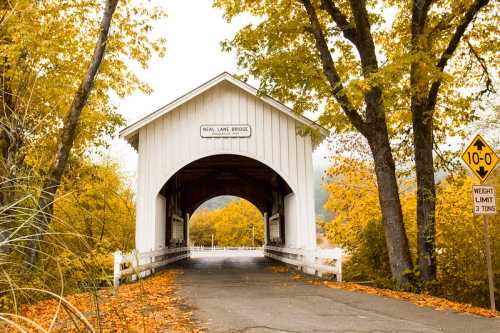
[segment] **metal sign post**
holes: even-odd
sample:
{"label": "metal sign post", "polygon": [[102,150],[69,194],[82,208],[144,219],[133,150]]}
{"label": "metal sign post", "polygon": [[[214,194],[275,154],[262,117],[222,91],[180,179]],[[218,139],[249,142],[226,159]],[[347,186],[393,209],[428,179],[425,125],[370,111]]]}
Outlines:
{"label": "metal sign post", "polygon": [[495,188],[492,186],[487,186],[481,185],[472,187],[473,207],[474,214],[483,216],[484,237],[485,245],[485,251],[487,267],[489,288],[490,304],[492,310],[496,310],[494,294],[494,284],[493,271],[491,257],[491,253],[489,233],[489,227],[487,217],[487,215],[496,215],[496,197]]}
{"label": "metal sign post", "polygon": [[493,270],[492,266],[491,255],[490,241],[489,234],[489,227],[486,215],[483,215],[484,236],[485,244],[485,252],[487,265],[488,279],[489,288],[490,304],[491,309],[495,311],[496,309],[494,291]]}
{"label": "metal sign post", "polygon": [[[475,215],[483,215],[484,238],[485,244],[485,250],[488,278],[490,305],[492,310],[496,310],[494,294],[494,283],[493,270],[491,258],[491,250],[489,234],[489,228],[487,215],[496,215],[496,195],[494,186],[487,186],[481,185],[472,187],[473,211]],[[487,178],[493,171],[498,161],[498,158],[495,152],[480,135],[476,135],[462,155],[463,160],[480,181],[481,184],[485,182]]]}

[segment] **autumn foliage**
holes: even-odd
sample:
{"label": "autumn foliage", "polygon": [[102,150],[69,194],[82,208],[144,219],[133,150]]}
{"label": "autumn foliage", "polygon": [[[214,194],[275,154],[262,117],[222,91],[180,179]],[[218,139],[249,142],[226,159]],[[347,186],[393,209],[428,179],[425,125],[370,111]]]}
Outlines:
{"label": "autumn foliage", "polygon": [[[393,287],[391,277],[374,175],[370,165],[351,159],[338,158],[329,170],[326,188],[330,195],[324,207],[334,215],[333,219],[325,224],[326,233],[330,241],[345,248],[350,256],[345,265],[344,278],[349,281],[370,281],[374,286]],[[488,289],[484,249],[483,231],[481,218],[472,214],[471,185],[475,184],[474,180],[462,174],[444,178],[438,185],[436,218],[437,224],[437,253],[438,271],[436,284],[426,287],[435,294],[453,300],[488,307]],[[411,181],[400,181],[401,197],[405,226],[409,238],[411,251],[414,259],[416,252],[415,188]],[[490,218],[490,234],[492,245],[493,260],[496,276],[495,285],[500,285],[500,227],[496,218]],[[500,176],[493,177],[492,182],[500,191]]]}
{"label": "autumn foliage", "polygon": [[[175,276],[180,273],[170,270],[157,274],[153,277],[131,284],[120,286],[118,290],[106,289],[94,294],[90,293],[74,294],[66,297],[66,301],[75,306],[76,313],[71,318],[65,308],[64,303],[60,303],[57,299],[46,300],[30,306],[23,306],[21,314],[33,320],[44,329],[52,328],[51,332],[85,332],[87,328],[80,319],[84,318],[93,329],[98,332],[202,332],[194,324],[189,310],[174,293]],[[43,330],[36,330],[36,326],[24,323],[20,320],[24,327],[37,332]],[[3,330],[0,326],[0,332],[8,332]]]}
{"label": "autumn foliage", "polygon": [[[117,96],[122,98],[138,91],[148,93],[152,89],[137,75],[135,63],[145,68],[153,56],[162,56],[165,50],[163,38],[153,38],[150,33],[154,22],[165,16],[163,9],[144,3],[121,0],[115,14],[106,47],[106,54],[80,118],[68,162],[54,202],[55,212],[42,217],[40,213],[48,206],[38,205],[38,198],[47,190],[43,185],[53,160],[63,124],[75,94],[92,58],[103,10],[103,1],[66,1],[52,0],[44,1],[13,0],[0,2],[0,128],[0,261],[4,270],[0,281],[0,311],[16,311],[19,305],[46,297],[41,293],[13,292],[19,288],[33,288],[60,293],[63,284],[65,293],[94,290],[109,284],[112,259],[109,254],[117,249],[127,251],[133,248],[135,211],[132,191],[128,181],[106,154],[110,139],[125,122],[116,107]],[[34,264],[26,252],[36,250],[38,259]],[[29,246],[35,240],[41,240],[40,246]]]}
{"label": "autumn foliage", "polygon": [[232,201],[221,208],[210,211],[206,209],[202,209],[193,215],[190,222],[190,241],[193,246],[211,246],[211,241],[212,233],[214,236],[214,246],[261,246],[263,243],[263,217],[259,210],[249,202],[243,199]]}

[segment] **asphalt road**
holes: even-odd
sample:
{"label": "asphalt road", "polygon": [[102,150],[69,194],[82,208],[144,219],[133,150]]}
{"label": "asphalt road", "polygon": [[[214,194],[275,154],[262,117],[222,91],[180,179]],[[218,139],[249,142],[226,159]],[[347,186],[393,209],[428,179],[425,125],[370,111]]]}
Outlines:
{"label": "asphalt road", "polygon": [[185,272],[177,277],[179,293],[193,309],[195,320],[210,332],[242,332],[246,333],[263,332],[475,332],[479,333],[500,332],[500,319],[483,318],[478,316],[441,311],[419,307],[408,302],[377,296],[328,288],[324,286],[307,283],[304,279],[294,281],[291,274],[273,272],[268,268],[279,264],[261,257],[213,257],[195,258],[175,265]]}

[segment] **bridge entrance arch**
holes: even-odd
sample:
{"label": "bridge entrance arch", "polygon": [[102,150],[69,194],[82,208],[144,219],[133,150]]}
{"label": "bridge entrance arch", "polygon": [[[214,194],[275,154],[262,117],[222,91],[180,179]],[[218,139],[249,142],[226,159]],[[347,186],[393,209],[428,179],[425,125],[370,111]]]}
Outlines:
{"label": "bridge entrance arch", "polygon": [[[165,212],[168,222],[174,215],[184,217],[185,224],[182,229],[186,232],[180,245],[189,245],[188,225],[189,219],[197,208],[206,201],[212,198],[223,195],[230,195],[239,197],[249,201],[260,210],[265,220],[265,244],[276,246],[282,246],[286,244],[286,229],[285,216],[291,213],[285,214],[285,209],[290,209],[291,205],[284,205],[294,193],[284,179],[268,166],[260,162],[245,156],[226,154],[205,157],[188,164],[174,174],[165,184],[160,192],[160,200],[165,201]],[[165,223],[166,245],[175,245],[178,238],[174,236],[173,223]],[[269,226],[269,219],[272,223]]]}
{"label": "bridge entrance arch", "polygon": [[316,247],[316,227],[315,223],[312,154],[315,147],[328,135],[327,131],[312,121],[298,114],[272,98],[259,95],[256,89],[227,73],[223,73],[121,131],[120,136],[128,141],[138,153],[138,165],[136,207],[136,249],[140,252],[154,251],[166,248],[185,248],[188,244],[188,218],[200,204],[212,197],[223,195],[235,195],[249,200],[263,213],[266,233],[265,242],[265,254],[276,258],[281,249],[288,249],[288,254],[300,251],[313,251]]}

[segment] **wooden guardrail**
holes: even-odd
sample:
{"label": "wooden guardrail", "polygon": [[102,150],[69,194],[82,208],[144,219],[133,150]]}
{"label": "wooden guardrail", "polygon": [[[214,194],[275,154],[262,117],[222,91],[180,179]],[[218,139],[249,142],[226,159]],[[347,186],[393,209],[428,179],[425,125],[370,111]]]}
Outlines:
{"label": "wooden guardrail", "polygon": [[247,246],[237,247],[223,247],[213,246],[215,247],[207,246],[191,246],[189,250],[193,252],[198,251],[227,251],[252,250],[263,250],[263,247],[251,247]]}
{"label": "wooden guardrail", "polygon": [[[120,250],[114,253],[114,267],[113,282],[115,286],[119,285],[122,278],[133,275],[138,276],[145,272],[153,270],[183,259],[189,258],[191,250],[197,251],[206,250],[211,250],[218,251],[238,249],[239,250],[255,250],[261,248],[204,248],[200,247],[196,248],[182,247],[178,248],[167,248],[146,252],[141,252],[133,251],[127,254],[123,254]],[[326,273],[335,274],[337,281],[342,281],[342,249],[323,249],[309,250],[295,249],[272,246],[264,246],[264,255],[279,261],[295,266],[300,269],[308,268],[320,276]]]}
{"label": "wooden guardrail", "polygon": [[295,249],[272,246],[264,246],[264,255],[273,259],[295,266],[300,269],[308,268],[315,271],[313,272],[321,277],[324,273],[335,274],[337,282],[342,282],[342,258],[343,252],[340,248],[332,249],[323,249],[309,250]]}
{"label": "wooden guardrail", "polygon": [[142,252],[140,253],[135,250],[127,254],[124,254],[120,251],[114,252],[114,267],[113,282],[115,287],[119,285],[122,278],[132,275],[139,275],[144,272],[152,270],[189,257],[189,253],[190,249],[187,247],[181,247],[179,248],[167,248],[146,252]]}

